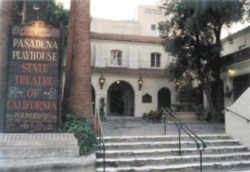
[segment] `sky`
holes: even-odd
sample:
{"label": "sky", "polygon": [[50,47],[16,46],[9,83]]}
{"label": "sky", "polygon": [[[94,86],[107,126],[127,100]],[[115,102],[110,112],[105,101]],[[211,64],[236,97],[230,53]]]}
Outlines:
{"label": "sky", "polygon": [[[158,5],[161,0],[90,0],[91,4],[91,16],[95,18],[99,18],[115,20],[132,20],[136,18],[136,10],[137,6],[142,5]],[[221,38],[222,37],[223,38],[230,34],[234,33],[244,28],[250,24],[243,24],[245,25],[239,24],[235,24],[229,29],[223,29]],[[70,6],[70,0],[56,0],[62,2],[63,2],[65,8],[69,8]]]}
{"label": "sky", "polygon": [[[91,0],[91,16],[96,18],[100,18],[116,20],[131,20],[135,18],[136,16],[136,7],[139,5],[156,5],[158,4],[160,0]],[[68,8],[69,8],[69,6],[70,0],[57,0],[63,2],[65,7]]]}

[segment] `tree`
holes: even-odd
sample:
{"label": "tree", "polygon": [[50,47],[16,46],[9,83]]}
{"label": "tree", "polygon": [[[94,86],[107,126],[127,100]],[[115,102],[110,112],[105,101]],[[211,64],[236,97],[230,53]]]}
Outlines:
{"label": "tree", "polygon": [[[37,19],[42,20],[46,23],[53,26],[59,28],[57,27],[63,26],[66,31],[67,29],[69,17],[69,10],[64,9],[61,5],[57,5],[55,0],[42,0],[44,1],[36,0],[31,1],[23,0],[17,0],[16,3],[16,11],[14,21],[15,24],[20,24],[23,22],[29,22]],[[33,5],[37,5],[40,8],[38,12],[35,12],[33,8],[35,6]]]}
{"label": "tree", "polygon": [[213,103],[211,95],[211,80],[218,81],[220,80],[220,70],[223,64],[221,57],[222,46],[220,41],[222,28],[225,25],[229,27],[233,23],[242,20],[246,16],[248,4],[247,0],[172,0],[164,0],[162,7],[165,12],[166,20],[159,24],[159,28],[162,37],[165,50],[175,57],[175,63],[171,64],[167,69],[168,78],[179,83],[188,75],[193,77],[191,81],[198,81],[208,100],[208,110],[210,115],[214,115],[216,110],[215,106]]}

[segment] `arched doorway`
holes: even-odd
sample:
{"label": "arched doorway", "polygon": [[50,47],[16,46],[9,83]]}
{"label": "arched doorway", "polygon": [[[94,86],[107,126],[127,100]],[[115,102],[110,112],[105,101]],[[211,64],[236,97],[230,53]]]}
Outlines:
{"label": "arched doorway", "polygon": [[95,107],[95,96],[96,98],[95,94],[95,90],[93,86],[91,86],[92,94],[92,111],[94,115],[96,110]]}
{"label": "arched doorway", "polygon": [[116,82],[112,84],[109,88],[108,93],[108,113],[109,115],[118,116],[133,116],[134,114],[134,100],[135,96],[134,95],[134,91],[132,87],[128,82],[122,81],[116,81]]}
{"label": "arched doorway", "polygon": [[158,110],[159,110],[164,107],[170,107],[171,103],[171,93],[169,89],[167,88],[163,88],[159,90],[158,95]]}

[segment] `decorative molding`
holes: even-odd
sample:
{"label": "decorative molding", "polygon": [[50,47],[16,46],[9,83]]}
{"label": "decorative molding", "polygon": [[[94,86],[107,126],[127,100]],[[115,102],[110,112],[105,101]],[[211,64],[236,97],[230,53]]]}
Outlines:
{"label": "decorative molding", "polygon": [[91,39],[104,40],[122,41],[133,42],[144,43],[161,44],[163,40],[159,37],[146,36],[130,35],[114,34],[105,34],[92,32],[91,35]]}

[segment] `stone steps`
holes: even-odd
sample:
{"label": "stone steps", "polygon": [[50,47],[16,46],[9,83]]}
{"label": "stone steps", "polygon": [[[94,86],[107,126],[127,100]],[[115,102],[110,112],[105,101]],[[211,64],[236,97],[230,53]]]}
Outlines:
{"label": "stone steps", "polygon": [[[162,135],[158,136],[130,136],[112,137],[106,137],[104,138],[105,142],[109,143],[120,142],[138,142],[155,141],[176,141],[177,137],[178,139],[177,135],[169,135],[165,136]],[[220,139],[230,139],[232,138],[227,135],[223,134],[213,135],[215,134],[208,135],[202,134],[204,135],[199,135],[201,138],[209,140]],[[186,135],[182,135],[182,140],[192,140]]]}
{"label": "stone steps", "polygon": [[[184,163],[186,164],[176,165],[177,164],[169,165],[163,165],[161,166],[157,165],[151,166],[147,165],[139,167],[130,166],[126,167],[107,167],[106,170],[108,172],[132,172],[130,171],[137,172],[146,172],[144,171],[151,172],[164,172],[168,171],[175,172],[192,172],[199,171],[200,167],[200,164],[198,163]],[[203,169],[208,170],[220,172],[222,172],[222,170],[229,172],[233,169],[231,168],[235,168],[238,166],[245,167],[243,168],[250,169],[250,162],[249,160],[247,161],[231,161],[215,162],[203,163]],[[97,168],[97,172],[100,172],[104,170],[100,167],[101,168]]]}
{"label": "stone steps", "polygon": [[[158,142],[130,142],[112,143],[107,143],[105,144],[107,149],[129,149],[127,148],[134,149],[143,149],[162,148],[167,148],[165,147],[172,148],[177,148],[178,146],[178,141],[160,141]],[[216,140],[204,140],[207,144],[208,146],[227,145],[238,145],[240,144],[236,141],[238,140],[230,139],[220,139]],[[190,140],[186,141],[187,140],[182,140],[181,143],[183,147],[194,147],[195,145],[194,141]]]}
{"label": "stone steps", "polygon": [[[199,162],[199,158],[201,157],[197,154],[198,155],[189,155],[177,156],[179,155],[172,156],[152,157],[141,157],[121,158],[110,158],[106,159],[106,164],[109,166],[113,167],[136,166],[143,166],[144,164],[151,165],[170,165],[174,163],[177,164],[181,164],[191,162]],[[220,154],[216,154],[204,155],[202,159],[206,162],[210,162],[217,161],[215,162],[230,160],[230,161],[234,161],[241,160],[241,159],[248,160],[250,161],[250,154],[248,151],[247,153],[237,152],[238,153],[233,153],[227,154],[229,153]],[[97,165],[99,165],[102,161],[102,159],[98,159],[97,161]]]}
{"label": "stone steps", "polygon": [[[182,156],[179,155],[178,142],[178,135],[172,135],[168,136],[143,136],[105,137],[106,153],[106,172],[129,172],[134,171],[143,172],[147,171],[152,172],[170,171],[177,172],[198,172],[200,167],[200,157],[194,142],[184,135],[182,137]],[[208,146],[203,153],[203,163],[204,169],[209,172],[215,171],[220,172],[228,172],[232,170],[236,171],[239,170],[246,172],[250,169],[250,152],[246,147],[239,144],[239,142],[224,134],[217,135],[200,135],[200,137],[204,139]],[[97,161],[96,159],[97,172],[102,172],[102,162],[103,160],[101,152],[97,152]]]}
{"label": "stone steps", "polygon": [[[106,157],[108,158],[121,157],[119,158],[132,157],[130,156],[137,157],[157,157],[167,155],[178,155],[179,151],[179,149],[177,148],[163,148],[159,149],[149,149],[129,150],[107,150],[106,153]],[[211,147],[213,146],[208,147],[205,151],[206,154],[219,153],[223,153],[228,152],[226,153],[239,152],[243,152],[247,150],[247,148],[243,146],[239,145],[234,145],[236,146],[217,146]],[[194,147],[192,148],[182,148],[182,153],[183,155],[188,154],[197,154],[196,148]]]}

